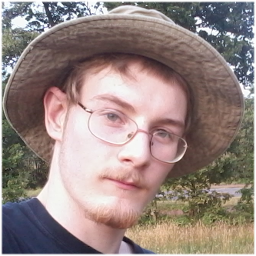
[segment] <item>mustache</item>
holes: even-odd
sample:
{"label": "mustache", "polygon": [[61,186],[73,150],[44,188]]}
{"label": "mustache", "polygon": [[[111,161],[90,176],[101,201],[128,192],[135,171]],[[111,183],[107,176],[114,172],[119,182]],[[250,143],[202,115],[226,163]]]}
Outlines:
{"label": "mustache", "polygon": [[145,180],[138,171],[124,170],[123,169],[121,170],[117,168],[118,169],[108,169],[106,170],[102,173],[99,176],[100,179],[109,179],[114,180],[125,183],[131,183],[136,186],[136,187],[145,189],[149,189],[147,184]]}

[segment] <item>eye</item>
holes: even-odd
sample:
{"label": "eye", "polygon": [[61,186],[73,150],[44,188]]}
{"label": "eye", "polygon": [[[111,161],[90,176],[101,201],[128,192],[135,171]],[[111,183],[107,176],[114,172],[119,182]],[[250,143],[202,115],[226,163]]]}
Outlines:
{"label": "eye", "polygon": [[113,113],[107,113],[106,116],[110,121],[115,122],[119,120],[120,120],[120,118],[117,114]]}
{"label": "eye", "polygon": [[117,127],[118,126],[122,126],[126,124],[127,122],[125,115],[122,114],[122,113],[115,110],[107,109],[108,110],[100,111],[99,113],[99,117],[103,125],[113,126]]}
{"label": "eye", "polygon": [[173,134],[172,134],[169,132],[163,129],[161,129],[157,130],[154,134],[154,137],[158,142],[163,143],[169,143],[173,142],[174,138]]}
{"label": "eye", "polygon": [[163,129],[159,130],[154,134],[162,138],[169,138],[170,137],[170,133],[165,130],[161,130]]}

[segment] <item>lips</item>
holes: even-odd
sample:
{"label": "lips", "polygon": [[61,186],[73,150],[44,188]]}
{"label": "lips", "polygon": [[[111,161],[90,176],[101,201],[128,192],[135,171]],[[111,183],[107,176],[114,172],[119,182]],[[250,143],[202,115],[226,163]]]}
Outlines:
{"label": "lips", "polygon": [[113,169],[109,170],[109,169],[104,170],[104,172],[99,175],[99,178],[106,181],[113,186],[113,185],[124,190],[139,190],[137,189],[149,190],[148,185],[139,172],[131,170],[125,170],[118,168],[120,169]]}
{"label": "lips", "polygon": [[114,183],[115,183],[116,186],[123,189],[127,190],[131,190],[138,189],[140,188],[139,184],[133,181],[124,180],[116,179],[108,178],[108,180],[109,180]]}

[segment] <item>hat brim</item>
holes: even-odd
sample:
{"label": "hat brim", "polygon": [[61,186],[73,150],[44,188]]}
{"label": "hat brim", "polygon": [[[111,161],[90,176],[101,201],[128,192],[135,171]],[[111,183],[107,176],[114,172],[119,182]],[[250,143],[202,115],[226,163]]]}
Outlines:
{"label": "hat brim", "polygon": [[96,54],[114,52],[137,54],[151,58],[163,63],[173,69],[186,79],[192,91],[195,104],[191,129],[187,137],[188,149],[182,160],[176,163],[169,176],[176,177],[191,173],[209,164],[224,152],[233,140],[239,128],[243,113],[243,96],[237,79],[226,62],[216,50],[198,36],[177,25],[154,18],[132,15],[112,14],[86,17],[62,23],[42,34],[29,44],[21,56],[9,80],[4,97],[4,110],[7,118],[11,123],[13,127],[25,142],[36,154],[47,162],[51,161],[53,141],[48,135],[45,129],[44,120],[43,95],[50,86],[59,86],[59,82],[71,65],[76,62]]}

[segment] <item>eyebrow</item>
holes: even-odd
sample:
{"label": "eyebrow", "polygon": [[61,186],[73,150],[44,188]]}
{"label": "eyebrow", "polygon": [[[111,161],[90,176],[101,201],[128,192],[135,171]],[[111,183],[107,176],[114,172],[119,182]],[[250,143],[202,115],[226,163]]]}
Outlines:
{"label": "eyebrow", "polygon": [[114,103],[131,112],[134,113],[136,112],[133,106],[130,104],[115,96],[107,94],[101,94],[103,95],[98,95],[92,98],[98,100],[107,101],[113,103]]}
{"label": "eyebrow", "polygon": [[[132,105],[123,100],[116,96],[108,94],[101,94],[103,95],[98,95],[92,98],[92,100],[97,99],[95,100],[107,101],[113,103],[114,103],[129,111],[133,113],[136,113],[136,111]],[[154,122],[163,125],[171,125],[179,128],[183,130],[185,126],[185,123],[182,121],[170,118],[166,118],[162,119],[160,118]]]}

